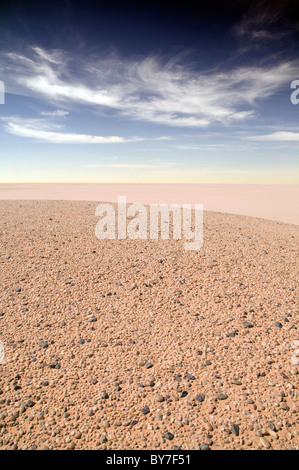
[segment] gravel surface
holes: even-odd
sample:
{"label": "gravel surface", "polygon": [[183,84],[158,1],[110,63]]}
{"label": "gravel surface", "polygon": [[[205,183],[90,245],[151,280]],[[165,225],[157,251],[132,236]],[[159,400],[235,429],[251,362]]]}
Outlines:
{"label": "gravel surface", "polygon": [[295,354],[298,336],[298,226],[242,216],[208,212],[204,213],[204,244],[199,252],[184,250],[184,241],[98,240],[95,236],[95,209],[98,203],[61,201],[0,201],[0,337],[5,349],[5,362],[0,367],[0,449],[150,449],[155,450],[178,449],[188,450],[229,449],[299,449],[298,402],[298,359]]}

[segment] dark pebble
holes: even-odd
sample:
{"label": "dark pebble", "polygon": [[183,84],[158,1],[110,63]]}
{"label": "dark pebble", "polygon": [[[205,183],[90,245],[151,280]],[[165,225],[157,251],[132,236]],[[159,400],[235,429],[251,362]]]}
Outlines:
{"label": "dark pebble", "polygon": [[187,378],[191,380],[195,380],[195,377],[192,375],[188,373],[184,376]]}
{"label": "dark pebble", "polygon": [[145,407],[141,409],[141,413],[145,415],[151,412],[150,411],[150,410],[148,406],[145,406]]}
{"label": "dark pebble", "polygon": [[199,402],[204,402],[205,398],[205,395],[203,394],[199,394],[196,396],[196,400]]}
{"label": "dark pebble", "polygon": [[221,393],[217,395],[218,400],[225,400],[229,397],[225,394],[223,394]]}
{"label": "dark pebble", "polygon": [[145,367],[145,368],[149,369],[153,367],[153,364],[149,362],[146,362]]}
{"label": "dark pebble", "polygon": [[268,427],[275,432],[276,432],[276,428],[274,424],[272,422],[268,422]]}
{"label": "dark pebble", "polygon": [[30,400],[29,400],[26,405],[26,406],[30,408],[34,407],[35,403],[34,401]]}
{"label": "dark pebble", "polygon": [[164,433],[164,437],[169,440],[173,440],[174,439],[174,435],[171,433],[167,431]]}
{"label": "dark pebble", "polygon": [[239,426],[235,424],[232,424],[232,428],[231,428],[233,433],[238,437],[239,435]]}

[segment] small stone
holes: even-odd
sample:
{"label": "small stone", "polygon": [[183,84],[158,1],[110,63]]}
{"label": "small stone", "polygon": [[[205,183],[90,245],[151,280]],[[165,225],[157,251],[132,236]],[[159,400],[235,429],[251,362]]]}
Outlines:
{"label": "small stone", "polygon": [[214,428],[213,428],[212,424],[208,422],[209,423],[205,423],[205,426],[204,424],[206,430],[210,432],[213,431]]}
{"label": "small stone", "polygon": [[210,449],[209,445],[205,444],[201,444],[203,445],[200,445],[200,450],[210,450]]}
{"label": "small stone", "polygon": [[234,435],[238,437],[239,435],[239,426],[236,424],[232,424],[232,427],[231,428]]}
{"label": "small stone", "polygon": [[201,403],[204,402],[205,398],[205,395],[203,394],[199,394],[196,396],[196,400]]}
{"label": "small stone", "polygon": [[282,328],[284,326],[279,322],[275,322],[274,325],[279,328]]}
{"label": "small stone", "polygon": [[188,379],[193,381],[194,379],[195,381],[195,377],[192,375],[188,373],[187,373],[185,377],[188,378]]}
{"label": "small stone", "polygon": [[77,431],[74,436],[76,439],[80,439],[82,436],[81,432]]}
{"label": "small stone", "polygon": [[168,440],[172,440],[174,439],[174,435],[171,433],[167,431],[164,433],[164,437]]}
{"label": "small stone", "polygon": [[272,431],[276,431],[276,427],[275,426],[272,422],[268,422],[268,428],[272,430]]}
{"label": "small stone", "polygon": [[26,405],[26,406],[30,408],[34,407],[35,403],[34,401],[30,400],[29,400]]}
{"label": "small stone", "polygon": [[153,367],[153,364],[149,362],[146,362],[145,364],[145,368],[149,369]]}
{"label": "small stone", "polygon": [[225,400],[229,397],[225,394],[223,394],[221,393],[217,395],[218,400]]}
{"label": "small stone", "polygon": [[145,407],[141,409],[141,413],[145,415],[151,412],[150,411],[150,410],[148,406],[145,406]]}
{"label": "small stone", "polygon": [[271,446],[270,442],[264,437],[261,437],[260,440],[262,445],[267,449],[269,449]]}
{"label": "small stone", "polygon": [[48,348],[48,343],[44,341],[41,341],[38,343],[41,348],[46,349]]}
{"label": "small stone", "polygon": [[159,402],[163,402],[164,401],[164,397],[162,395],[158,394],[156,397],[156,401]]}
{"label": "small stone", "polygon": [[242,383],[239,379],[234,378],[233,380],[232,378],[232,383],[239,386],[243,384]]}

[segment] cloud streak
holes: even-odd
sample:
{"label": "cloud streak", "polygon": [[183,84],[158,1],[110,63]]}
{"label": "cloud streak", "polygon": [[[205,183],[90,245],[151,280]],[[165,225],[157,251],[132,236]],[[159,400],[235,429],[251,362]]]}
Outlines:
{"label": "cloud streak", "polygon": [[278,131],[273,133],[264,135],[256,136],[251,136],[247,137],[248,140],[263,141],[267,142],[270,141],[275,141],[279,142],[279,141],[283,142],[288,141],[294,141],[299,142],[299,132]]}
{"label": "cloud streak", "polygon": [[82,165],[82,168],[102,168],[104,167],[120,169],[165,169],[174,166],[178,164],[177,162],[162,162],[158,163],[145,163],[147,164],[139,163],[127,163],[105,164],[98,164]]}
{"label": "cloud streak", "polygon": [[122,60],[114,54],[107,58],[94,58],[82,61],[60,50],[48,51],[35,47],[30,50],[27,55],[14,53],[1,53],[0,72],[8,86],[8,92],[43,98],[48,102],[66,107],[73,104],[90,106],[102,113],[109,112],[128,119],[143,121],[177,127],[204,128],[214,123],[220,123],[224,125],[245,121],[256,116],[255,106],[258,101],[271,96],[290,80],[298,69],[298,62],[287,61],[270,66],[240,66],[228,71],[195,71],[190,67],[181,65],[176,58],[164,63],[156,57],[148,57],[137,60]]}
{"label": "cloud streak", "polygon": [[63,117],[69,114],[69,112],[68,111],[60,110],[56,110],[52,111],[46,111],[40,112],[40,116],[58,117]]}
{"label": "cloud streak", "polygon": [[[120,143],[135,142],[144,140],[140,137],[126,138],[118,136],[103,136],[74,133],[59,132],[48,129],[48,123],[41,119],[24,119],[17,117],[1,118],[5,122],[4,126],[7,132],[21,137],[30,138],[41,141],[44,141],[52,143],[69,144],[99,144]],[[62,127],[57,124],[54,128],[60,129]]]}

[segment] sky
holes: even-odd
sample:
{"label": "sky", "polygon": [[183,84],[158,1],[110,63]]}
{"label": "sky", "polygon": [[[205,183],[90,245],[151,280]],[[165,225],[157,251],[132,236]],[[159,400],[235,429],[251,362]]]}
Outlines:
{"label": "sky", "polygon": [[55,0],[47,3],[28,0],[3,1],[0,5],[0,182],[78,182],[254,184],[299,184],[299,0],[222,0],[171,2],[144,1],[140,2]]}

